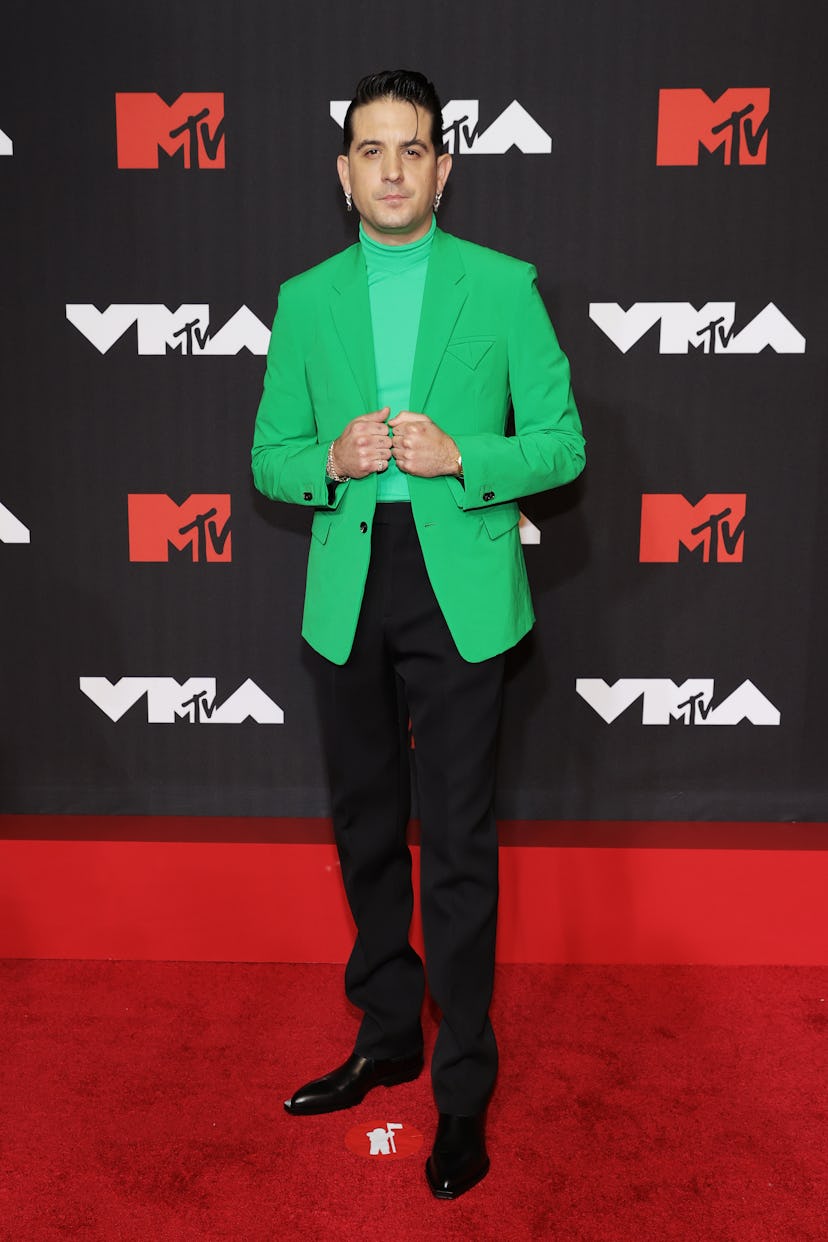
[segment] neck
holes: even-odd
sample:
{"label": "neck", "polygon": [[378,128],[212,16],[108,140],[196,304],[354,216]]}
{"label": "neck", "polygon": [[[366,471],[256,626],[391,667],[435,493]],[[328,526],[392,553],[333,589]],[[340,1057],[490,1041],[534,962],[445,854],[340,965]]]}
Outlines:
{"label": "neck", "polygon": [[429,226],[414,237],[391,234],[380,234],[371,228],[367,228],[363,220],[360,220],[359,233],[360,242],[365,246],[377,246],[387,250],[403,250],[430,244],[436,230],[436,217],[432,214]]}

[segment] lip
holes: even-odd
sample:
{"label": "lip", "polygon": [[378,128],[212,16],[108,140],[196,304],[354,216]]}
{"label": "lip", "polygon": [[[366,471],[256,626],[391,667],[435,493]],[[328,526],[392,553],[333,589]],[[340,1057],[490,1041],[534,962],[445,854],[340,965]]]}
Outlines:
{"label": "lip", "polygon": [[391,203],[394,203],[406,201],[407,197],[404,195],[392,194],[383,196],[380,201]]}

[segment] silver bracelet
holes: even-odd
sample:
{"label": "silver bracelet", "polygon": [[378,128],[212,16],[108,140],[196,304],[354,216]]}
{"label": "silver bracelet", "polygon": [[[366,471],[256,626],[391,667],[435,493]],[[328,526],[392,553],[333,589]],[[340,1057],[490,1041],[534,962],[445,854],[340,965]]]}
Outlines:
{"label": "silver bracelet", "polygon": [[340,483],[348,480],[350,476],[338,474],[335,469],[333,459],[334,442],[332,441],[328,451],[326,467],[326,475],[332,482]]}

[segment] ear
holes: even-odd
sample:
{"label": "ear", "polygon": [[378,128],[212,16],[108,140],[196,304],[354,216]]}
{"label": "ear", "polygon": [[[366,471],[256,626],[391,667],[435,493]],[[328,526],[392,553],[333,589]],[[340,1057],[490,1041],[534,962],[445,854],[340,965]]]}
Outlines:
{"label": "ear", "polygon": [[437,157],[437,191],[442,192],[450,173],[452,166],[452,155],[446,152]]}
{"label": "ear", "polygon": [[350,191],[349,159],[346,155],[340,154],[337,158],[337,170],[340,182],[343,190],[347,195]]}

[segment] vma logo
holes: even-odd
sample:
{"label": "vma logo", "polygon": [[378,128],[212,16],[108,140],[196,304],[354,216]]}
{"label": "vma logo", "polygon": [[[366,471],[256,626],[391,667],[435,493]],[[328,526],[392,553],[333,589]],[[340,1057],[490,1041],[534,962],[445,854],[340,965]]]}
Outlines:
{"label": "vma logo", "polygon": [[656,165],[698,166],[701,146],[709,153],[720,152],[724,165],[766,165],[768,116],[770,88],[731,88],[713,100],[701,89],[689,89],[662,89],[659,93],[657,152]]}
{"label": "vma logo", "polygon": [[690,350],[706,354],[757,354],[769,346],[777,353],[801,354],[805,352],[806,340],[774,304],[770,303],[739,331],[735,332],[735,302],[716,301],[705,303],[698,311],[690,302],[645,302],[633,304],[625,311],[618,302],[590,302],[589,317],[624,354],[656,325],[660,323],[659,350],[660,354],[687,354]]}
{"label": "vma logo", "polygon": [[179,506],[167,494],[129,494],[128,499],[129,557],[132,562],[169,562],[171,552],[177,552],[193,562],[228,563],[232,560],[230,529],[230,494],[193,494]]}
{"label": "vma logo", "polygon": [[271,331],[244,305],[215,333],[211,332],[210,309],[208,304],[183,304],[173,311],[163,305],[141,304],[113,304],[101,311],[91,304],[66,304],[66,317],[103,355],[131,328],[137,325],[137,351],[139,355],[165,355],[169,350],[192,356],[236,355],[244,348],[254,355],[266,355]]}
{"label": "vma logo", "polygon": [[167,105],[157,93],[115,93],[117,148],[117,167],[123,169],[158,169],[161,156],[172,159],[181,159],[186,169],[225,169],[225,142],[224,93],[182,93],[173,104]]}
{"label": "vma logo", "polygon": [[147,707],[147,721],[151,724],[172,724],[182,720],[192,724],[239,724],[249,719],[260,724],[284,724],[284,714],[281,708],[249,678],[220,705],[216,693],[216,679],[209,677],[189,677],[181,683],[170,677],[123,677],[114,683],[103,677],[80,677],[80,690],[113,721],[117,722],[145,696]]}
{"label": "vma logo", "polygon": [[0,503],[0,542],[8,544],[30,544],[30,531],[10,510]]}
{"label": "vma logo", "polygon": [[748,679],[719,704],[714,705],[714,678],[689,679],[679,684],[667,679],[632,678],[620,679],[610,686],[604,679],[576,679],[576,691],[606,723],[611,724],[637,700],[642,699],[642,725],[668,725],[673,721],[688,725],[735,725],[745,720],[754,725],[779,726],[781,716],[779,711]]}
{"label": "vma logo", "polygon": [[746,494],[708,494],[694,506],[680,494],[643,494],[641,512],[640,561],[646,563],[678,563],[684,550],[706,563],[741,563],[743,559]]}
{"label": "vma logo", "polygon": [[[475,99],[450,100],[444,107],[442,114],[443,137],[448,151],[454,154],[479,154],[483,155],[504,154],[513,147],[525,154],[551,154],[552,138],[517,100],[513,100],[499,116],[485,129],[481,130],[479,120],[479,101]],[[347,100],[330,100],[330,116],[341,128],[349,104]]]}
{"label": "vma logo", "polygon": [[13,141],[0,129],[0,156],[13,156]]}
{"label": "vma logo", "polygon": [[442,115],[444,141],[449,152],[456,154],[502,154],[515,147],[524,154],[551,154],[552,138],[515,99],[487,129],[481,131],[479,121],[479,100],[451,100],[444,108]]}

